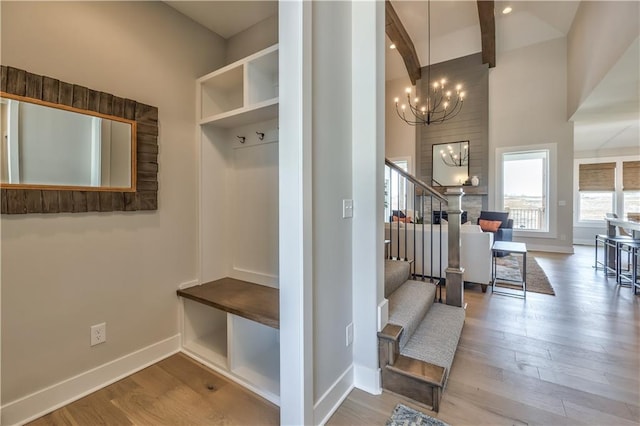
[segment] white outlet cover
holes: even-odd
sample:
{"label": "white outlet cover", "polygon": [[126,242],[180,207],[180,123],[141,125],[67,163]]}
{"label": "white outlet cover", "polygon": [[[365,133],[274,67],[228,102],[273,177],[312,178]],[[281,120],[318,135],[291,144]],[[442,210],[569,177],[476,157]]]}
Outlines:
{"label": "white outlet cover", "polygon": [[352,218],[353,216],[353,200],[351,199],[343,199],[343,218]]}
{"label": "white outlet cover", "polygon": [[106,323],[102,323],[91,326],[90,331],[90,346],[94,346],[106,342]]}

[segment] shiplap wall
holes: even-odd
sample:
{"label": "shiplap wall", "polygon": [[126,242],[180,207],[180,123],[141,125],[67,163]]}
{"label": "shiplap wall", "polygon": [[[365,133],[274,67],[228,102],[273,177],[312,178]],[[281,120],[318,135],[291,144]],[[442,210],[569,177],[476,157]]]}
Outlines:
{"label": "shiplap wall", "polygon": [[[431,82],[444,78],[448,81],[447,85],[453,89],[457,83],[462,83],[466,96],[462,110],[456,117],[445,123],[419,127],[417,154],[418,156],[416,172],[424,182],[431,182],[432,176],[432,144],[469,140],[469,176],[479,176],[481,186],[487,187],[488,174],[488,65],[481,63],[481,53],[471,55],[441,63],[431,65]],[[422,71],[422,78],[418,83],[419,98],[424,98],[429,83],[427,78],[428,72],[428,67],[424,67]]]}

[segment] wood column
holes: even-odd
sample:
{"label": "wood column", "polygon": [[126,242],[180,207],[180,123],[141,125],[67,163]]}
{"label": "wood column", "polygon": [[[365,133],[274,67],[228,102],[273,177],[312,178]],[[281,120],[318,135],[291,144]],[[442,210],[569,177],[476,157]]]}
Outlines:
{"label": "wood column", "polygon": [[464,268],[460,268],[461,237],[460,239],[461,216],[462,212],[461,206],[463,193],[462,188],[448,188],[445,194],[448,199],[448,266],[446,270],[446,304],[459,307],[464,307],[464,283],[463,278]]}

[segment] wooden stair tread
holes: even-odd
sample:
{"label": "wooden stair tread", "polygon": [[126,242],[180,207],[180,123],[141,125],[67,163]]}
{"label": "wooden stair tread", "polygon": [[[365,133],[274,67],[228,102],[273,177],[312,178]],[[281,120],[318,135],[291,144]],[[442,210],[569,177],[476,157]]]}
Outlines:
{"label": "wooden stair tread", "polygon": [[185,298],[255,321],[279,330],[279,289],[269,287],[227,277],[214,281],[176,291],[178,295]]}
{"label": "wooden stair tread", "polygon": [[426,382],[443,388],[445,382],[446,372],[445,368],[419,360],[402,355],[398,355],[393,365],[386,366],[387,369],[402,375]]}

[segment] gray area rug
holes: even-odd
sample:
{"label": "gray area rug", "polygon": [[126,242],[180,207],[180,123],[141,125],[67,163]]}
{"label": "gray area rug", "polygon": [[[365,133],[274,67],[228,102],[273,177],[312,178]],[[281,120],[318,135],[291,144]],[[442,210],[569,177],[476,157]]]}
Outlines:
{"label": "gray area rug", "polygon": [[419,425],[440,426],[449,426],[447,423],[406,406],[402,404],[397,404],[389,420],[387,421],[386,426],[415,426]]}
{"label": "gray area rug", "polygon": [[[533,255],[527,254],[527,281],[526,286],[528,292],[533,292],[551,295],[555,295],[555,292],[546,275]],[[496,277],[516,281],[522,281],[521,271],[522,269],[522,256],[515,256],[510,255],[496,259]],[[506,283],[500,282],[500,286],[510,287]]]}

